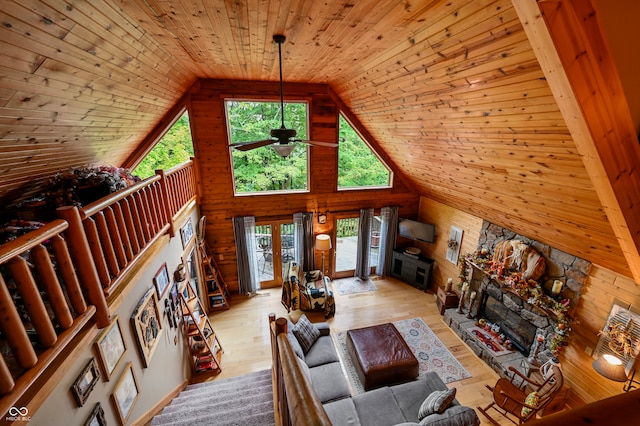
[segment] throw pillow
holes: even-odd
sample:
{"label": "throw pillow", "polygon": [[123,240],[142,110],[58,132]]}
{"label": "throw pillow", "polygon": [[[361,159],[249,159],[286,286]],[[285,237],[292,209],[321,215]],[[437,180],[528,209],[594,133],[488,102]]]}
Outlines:
{"label": "throw pillow", "polygon": [[[539,397],[538,392],[534,391],[530,393],[529,393],[525,400],[526,404],[532,407],[537,408],[539,403]],[[523,407],[521,411],[521,416],[524,418],[528,416],[529,416],[532,411],[532,409],[524,406]]]}
{"label": "throw pillow", "polygon": [[419,410],[418,417],[419,421],[432,414],[436,413],[440,414],[444,412],[448,406],[452,403],[455,398],[456,392],[456,387],[443,391],[435,391],[428,395],[424,402],[422,404]]}
{"label": "throw pillow", "polygon": [[298,340],[305,354],[307,353],[321,334],[317,327],[314,326],[308,319],[306,315],[302,315],[298,321],[295,325],[293,329],[294,334]]}

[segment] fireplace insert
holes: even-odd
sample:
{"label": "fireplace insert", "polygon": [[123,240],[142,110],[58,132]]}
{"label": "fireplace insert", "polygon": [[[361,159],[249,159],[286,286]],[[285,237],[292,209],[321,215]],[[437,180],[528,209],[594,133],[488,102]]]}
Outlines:
{"label": "fireplace insert", "polygon": [[481,305],[480,316],[492,323],[499,325],[502,333],[512,341],[514,347],[525,356],[528,356],[537,331],[537,327],[521,317],[518,313],[513,311],[508,308],[501,302],[485,292]]}

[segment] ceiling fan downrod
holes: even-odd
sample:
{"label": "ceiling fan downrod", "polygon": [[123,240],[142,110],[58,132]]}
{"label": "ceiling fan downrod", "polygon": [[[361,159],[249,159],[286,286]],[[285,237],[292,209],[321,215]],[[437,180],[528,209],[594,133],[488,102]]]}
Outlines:
{"label": "ceiling fan downrod", "polygon": [[281,48],[282,44],[286,41],[286,36],[279,34],[275,34],[273,37],[274,42],[278,43],[279,61],[279,65],[280,87],[280,93],[281,115],[281,129],[286,129],[284,121],[284,111],[283,88],[283,82],[282,59],[282,55]]}

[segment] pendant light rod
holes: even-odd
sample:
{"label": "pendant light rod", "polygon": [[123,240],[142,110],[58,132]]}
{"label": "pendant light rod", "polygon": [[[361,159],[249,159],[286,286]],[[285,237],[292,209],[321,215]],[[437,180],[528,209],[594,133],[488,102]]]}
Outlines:
{"label": "pendant light rod", "polygon": [[286,41],[286,36],[279,34],[273,36],[274,43],[275,41],[278,45],[279,57],[279,64],[280,86],[280,93],[281,115],[281,128],[285,130],[284,115],[284,111],[283,88],[283,83],[282,60],[282,55],[281,48],[282,44]]}

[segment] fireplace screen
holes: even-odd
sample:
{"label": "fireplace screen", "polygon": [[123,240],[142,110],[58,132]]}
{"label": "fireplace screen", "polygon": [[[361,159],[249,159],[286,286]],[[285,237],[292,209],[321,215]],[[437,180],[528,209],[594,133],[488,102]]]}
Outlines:
{"label": "fireplace screen", "polygon": [[515,348],[523,354],[528,356],[531,346],[536,335],[537,327],[533,325],[524,319],[517,313],[512,311],[499,301],[493,297],[487,294],[482,307],[481,316],[488,321],[499,325],[502,333],[504,333],[507,338],[511,340]]}

